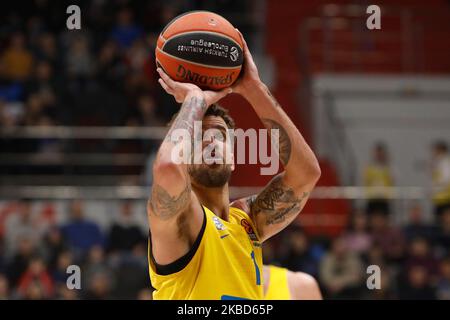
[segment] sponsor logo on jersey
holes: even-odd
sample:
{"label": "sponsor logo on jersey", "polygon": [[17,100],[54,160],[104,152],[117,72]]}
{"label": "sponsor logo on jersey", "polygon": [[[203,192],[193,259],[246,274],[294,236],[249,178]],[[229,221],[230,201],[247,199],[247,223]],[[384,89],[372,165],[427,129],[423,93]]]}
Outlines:
{"label": "sponsor logo on jersey", "polygon": [[246,219],[242,219],[241,222],[241,224],[244,228],[246,232],[249,236],[252,241],[257,241],[257,237],[256,234],[253,229],[251,225]]}
{"label": "sponsor logo on jersey", "polygon": [[213,219],[213,221],[217,230],[221,231],[226,229],[225,227],[218,217],[214,216]]}

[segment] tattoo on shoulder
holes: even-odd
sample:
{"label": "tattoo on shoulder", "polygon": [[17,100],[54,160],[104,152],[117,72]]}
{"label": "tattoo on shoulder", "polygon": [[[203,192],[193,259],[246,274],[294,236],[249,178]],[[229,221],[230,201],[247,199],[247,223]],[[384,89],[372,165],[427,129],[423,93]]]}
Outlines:
{"label": "tattoo on shoulder", "polygon": [[264,118],[262,121],[266,128],[271,129],[279,129],[279,141],[272,141],[272,143],[275,143],[275,149],[278,145],[280,160],[285,167],[289,161],[291,153],[291,141],[287,132],[279,123],[271,119]]}
{"label": "tattoo on shoulder", "polygon": [[153,185],[151,199],[149,200],[149,204],[152,210],[153,214],[163,220],[167,220],[176,215],[184,211],[189,203],[191,192],[191,187],[188,182],[185,187],[181,193],[177,195],[173,196],[168,193],[164,188],[159,185],[155,184]]}
{"label": "tattoo on shoulder", "polygon": [[248,198],[252,214],[257,215],[262,214],[266,217],[265,224],[267,225],[278,224],[284,222],[286,218],[299,212],[302,202],[309,194],[308,192],[304,192],[299,198],[290,187],[283,184],[282,176],[278,174],[258,196],[254,197]]}

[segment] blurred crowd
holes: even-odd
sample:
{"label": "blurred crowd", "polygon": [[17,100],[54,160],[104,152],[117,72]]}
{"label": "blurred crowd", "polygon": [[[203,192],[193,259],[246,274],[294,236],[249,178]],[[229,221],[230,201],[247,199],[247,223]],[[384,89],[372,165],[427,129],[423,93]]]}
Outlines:
{"label": "blurred crowd", "polygon": [[[55,205],[49,204],[38,210],[35,204],[27,199],[23,200],[7,203],[0,208],[0,299],[151,299],[151,288],[148,275],[147,254],[147,236],[136,218],[136,214],[131,201],[123,201],[117,214],[108,228],[103,228],[86,216],[83,201],[72,201],[67,203],[65,208],[66,222],[60,223],[56,218]],[[80,290],[69,290],[67,284],[68,279],[73,273],[67,272],[70,265],[80,266]]]}
{"label": "blurred crowd", "polygon": [[[201,9],[222,13],[244,31],[252,31],[253,21],[250,12],[253,0],[163,0],[83,0],[75,2],[81,9],[81,30],[67,30],[66,21],[70,15],[65,12],[73,1],[28,0],[9,4],[0,13],[0,129],[35,127],[45,128],[64,125],[73,127],[96,126],[148,127],[153,126],[165,126],[179,107],[171,96],[166,94],[157,83],[154,52],[157,38],[163,27],[177,15],[190,10]],[[88,175],[104,175],[115,176],[113,183],[129,184],[148,183],[150,169],[159,141],[150,139],[89,139],[25,138],[0,135],[0,151],[4,161],[0,167],[0,173],[8,183],[15,183],[14,175],[50,175],[58,181],[58,176],[71,175],[81,177]],[[125,155],[126,163],[101,163],[95,166],[91,162],[95,154]],[[80,160],[73,162],[63,155],[76,154]],[[145,160],[137,162],[127,155],[145,156]]]}
{"label": "blurred crowd", "polygon": [[[352,216],[346,231],[340,236],[334,239],[309,237],[300,227],[293,226],[265,244],[263,251],[265,262],[283,266],[295,271],[303,271],[315,276],[319,282],[325,298],[330,299],[437,299],[450,300],[450,207],[442,213],[440,221],[433,224],[425,223],[421,206],[415,204],[410,208],[408,224],[400,227],[390,222],[390,217],[383,211],[375,211],[369,214],[363,211],[356,211]],[[380,268],[380,289],[368,290],[367,280],[374,272],[367,269],[371,264]]]}
{"label": "blurred crowd", "polygon": [[[293,226],[268,243],[263,251],[267,263],[277,264],[293,270],[306,272],[316,277],[326,298],[335,299],[450,299],[450,154],[446,141],[436,141],[431,146],[431,160],[429,168],[430,191],[429,195],[432,201],[432,215],[427,217],[420,201],[409,201],[409,212],[399,212],[393,208],[392,189],[396,184],[387,146],[382,142],[376,143],[373,148],[370,162],[366,164],[362,174],[361,183],[366,189],[366,200],[364,205],[354,210],[344,232],[336,238],[317,238],[311,237],[299,227]],[[373,273],[368,266],[375,266],[380,272],[380,289],[369,290],[367,280]],[[406,217],[407,222],[399,221],[398,216]]]}
{"label": "blurred crowd", "polygon": [[[199,8],[226,14],[231,21],[240,18],[239,24],[245,29],[253,21],[245,17],[250,1],[220,0],[211,2],[198,0],[182,1],[143,0],[131,1],[117,0],[113,1],[95,0],[78,1],[81,11],[81,30],[67,30],[66,19],[70,16],[65,11],[72,2],[64,1],[33,0],[10,5],[0,13],[0,127],[69,125],[74,126],[163,126],[171,117],[177,108],[172,98],[162,92],[157,83],[154,51],[157,38],[163,27],[179,13]],[[10,142],[1,140],[1,150],[35,152],[63,147],[54,141],[42,140],[33,143],[15,140]]]}
{"label": "blurred crowd", "polygon": [[[39,206],[33,201],[23,199],[19,201],[5,202],[0,207],[0,299],[151,299],[152,289],[148,273],[146,224],[135,215],[146,215],[135,208],[136,202],[125,200],[117,203],[118,212],[106,227],[90,219],[85,204],[79,200],[65,202],[63,207],[58,207],[50,202]],[[391,217],[386,212],[379,210],[368,213],[364,210],[355,210],[346,229],[340,236],[333,238],[312,236],[295,224],[263,244],[264,264],[280,265],[294,271],[308,272],[318,280],[326,299],[450,299],[450,207],[443,211],[438,222],[431,224],[425,221],[423,210],[419,203],[412,203],[408,215],[408,222],[401,227],[391,222]],[[369,290],[367,286],[368,268],[371,264],[380,268],[380,289]],[[68,290],[67,282],[72,273],[67,271],[72,264],[80,267],[81,290]],[[58,209],[65,219],[56,219]]]}

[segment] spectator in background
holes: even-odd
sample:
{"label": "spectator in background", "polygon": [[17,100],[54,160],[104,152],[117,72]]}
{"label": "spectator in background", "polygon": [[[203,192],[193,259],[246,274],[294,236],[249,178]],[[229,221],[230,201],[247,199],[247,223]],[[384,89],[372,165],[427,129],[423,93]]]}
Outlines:
{"label": "spectator in background", "polygon": [[6,126],[14,126],[18,124],[25,110],[24,109],[23,97],[24,95],[24,87],[22,83],[17,82],[13,82],[7,79],[3,71],[5,67],[1,60],[0,63],[0,124]]}
{"label": "spectator in background", "polygon": [[26,237],[18,240],[17,248],[13,255],[11,260],[7,267],[8,273],[8,277],[10,281],[11,286],[16,286],[19,279],[24,272],[27,268],[32,258],[36,251],[35,243],[31,240]]}
{"label": "spectator in background", "polygon": [[52,227],[47,233],[44,238],[43,246],[46,259],[48,261],[48,265],[50,270],[54,270],[56,268],[59,255],[64,252],[68,249],[66,244],[64,240],[60,229],[56,227]]}
{"label": "spectator in background", "polygon": [[111,32],[111,38],[116,41],[120,48],[123,50],[129,49],[134,42],[141,37],[143,33],[141,28],[134,23],[133,13],[129,8],[124,8],[118,12],[117,17],[117,21],[115,26]]}
{"label": "spectator in background", "polygon": [[22,124],[26,126],[37,126],[45,108],[44,103],[40,95],[36,94],[32,94],[27,98],[26,105],[26,110],[25,115],[23,119]]}
{"label": "spectator in background", "polygon": [[99,55],[97,60],[98,66],[98,76],[99,80],[105,83],[109,89],[122,90],[123,79],[128,71],[124,63],[123,58],[120,54],[116,42],[109,40],[104,44],[100,50]]}
{"label": "spectator in background", "polygon": [[83,210],[83,203],[79,200],[75,200],[70,203],[70,222],[61,228],[62,233],[68,244],[75,252],[77,258],[86,254],[89,250],[95,246],[104,246],[104,240],[100,229],[97,224],[94,223],[85,218]]}
{"label": "spectator in background", "polygon": [[84,273],[82,287],[87,288],[92,279],[97,274],[104,274],[108,277],[110,282],[113,282],[113,280],[111,268],[108,263],[105,256],[105,252],[101,246],[96,245],[92,247],[89,251],[86,262],[84,264],[83,268]]}
{"label": "spectator in background", "polygon": [[433,281],[438,273],[438,262],[430,251],[428,240],[424,238],[419,237],[413,239],[410,243],[409,248],[409,252],[406,260],[405,269],[408,270],[416,266],[420,266],[424,268],[429,276],[430,280]]}
{"label": "spectator in background", "polygon": [[[157,103],[152,95],[148,94],[143,94],[138,97],[137,102],[137,108],[133,110],[130,116],[135,118],[139,123],[139,125],[146,127],[165,127],[166,124],[159,114],[157,107]],[[148,154],[147,166],[146,171],[145,178],[151,185],[152,173],[152,167],[153,161],[157,151],[158,145],[155,140],[148,140],[143,143],[143,147]]]}
{"label": "spectator in background", "polygon": [[280,252],[275,252],[274,242],[269,240],[264,242],[262,253],[263,253],[263,260],[266,265],[270,265],[269,264],[273,265],[280,266],[280,262],[278,261],[277,260],[280,255]]}
{"label": "spectator in background", "polygon": [[157,113],[157,107],[156,103],[154,99],[151,95],[147,94],[142,94],[138,99],[137,105],[137,109],[138,117],[142,125],[146,127],[154,127],[165,126],[164,122]]}
{"label": "spectator in background", "polygon": [[66,282],[69,275],[67,271],[68,266],[74,264],[73,256],[71,252],[69,250],[61,252],[58,256],[56,265],[53,269],[49,269],[51,270],[51,274],[56,286],[57,286],[57,290],[59,291],[59,286],[63,286],[66,287]]}
{"label": "spectator in background", "polygon": [[40,61],[44,61],[50,64],[52,69],[57,72],[61,66],[60,55],[59,57],[55,36],[50,33],[44,33],[39,36],[37,47],[35,53],[36,58]]}
{"label": "spectator in background", "polygon": [[18,293],[20,297],[28,297],[36,300],[33,293],[29,293],[34,291],[36,286],[40,288],[41,292],[41,299],[47,299],[52,298],[54,292],[53,281],[46,269],[45,263],[43,259],[39,257],[36,257],[31,260],[27,269],[25,273],[21,277],[18,284]]}
{"label": "spectator in background", "polygon": [[434,236],[436,231],[435,228],[424,223],[423,218],[423,212],[422,208],[419,203],[414,203],[410,210],[409,215],[409,220],[407,224],[403,229],[406,240],[410,241],[414,238],[419,237],[423,237],[431,241],[435,241]]}
{"label": "spectator in background", "polygon": [[401,281],[399,288],[399,298],[402,300],[432,300],[436,299],[436,293],[429,281],[429,275],[426,268],[419,265],[417,265],[410,268],[407,272],[406,280]]}
{"label": "spectator in background", "polygon": [[5,240],[6,224],[7,220],[11,214],[13,214],[17,211],[17,207],[18,203],[14,201],[10,201],[12,202],[3,202],[3,203],[0,207],[0,248],[0,252],[5,252],[5,244],[6,238]]}
{"label": "spectator in background", "polygon": [[53,69],[50,63],[43,61],[39,61],[36,65],[33,76],[28,82],[26,86],[26,91],[27,95],[33,94],[37,95],[41,98],[43,105],[43,111],[48,115],[55,119],[57,115],[56,113],[57,111],[56,107],[57,101],[57,93],[56,83],[53,78]]}
{"label": "spectator in background", "polygon": [[436,222],[439,223],[440,215],[448,208],[450,208],[450,155],[448,151],[448,145],[443,141],[438,141],[433,145],[432,154],[432,177],[433,195],[433,199]]}
{"label": "spectator in background", "polygon": [[87,261],[83,267],[84,273],[82,280],[82,287],[87,289],[85,299],[106,299],[110,298],[111,290],[115,283],[112,271],[106,260],[104,250],[99,246],[95,246],[90,249]]}
{"label": "spectator in background", "polygon": [[5,235],[7,255],[15,252],[20,239],[28,238],[34,245],[39,246],[46,228],[40,222],[37,215],[33,215],[31,201],[27,199],[22,199],[17,204],[17,211],[9,215],[5,223],[6,227]]}
{"label": "spectator in background", "polygon": [[127,254],[122,256],[114,271],[114,281],[115,279],[114,294],[115,298],[124,299],[136,299],[136,292],[149,287],[148,267],[147,254],[147,247],[142,243],[135,246],[131,252],[131,255]]}
{"label": "spectator in background", "polygon": [[4,247],[3,239],[1,235],[0,236],[0,274],[4,274],[7,270],[6,260],[4,255],[3,253],[5,252]]}
{"label": "spectator in background", "polygon": [[368,200],[367,205],[367,212],[369,215],[375,212],[382,212],[385,214],[389,214],[390,210],[390,205],[389,201],[390,193],[384,190],[376,190],[377,187],[392,187],[394,184],[394,180],[391,171],[389,161],[388,152],[386,146],[379,142],[373,147],[373,159],[371,164],[367,165],[364,171],[364,186],[368,188],[367,193]]}
{"label": "spectator in background", "polygon": [[111,299],[111,289],[110,278],[106,275],[100,273],[96,273],[91,279],[92,280],[88,283],[87,292],[84,299],[91,300],[106,300]]}
{"label": "spectator in background", "polygon": [[306,236],[302,230],[298,227],[295,226],[290,228],[290,231],[288,235],[287,243],[288,250],[282,262],[283,266],[293,271],[301,271],[309,274],[313,276],[316,276],[318,272],[318,260],[315,256],[312,249],[310,247],[309,242]]}
{"label": "spectator in background", "polygon": [[66,285],[62,286],[62,285],[57,288],[56,299],[59,300],[77,300],[79,299],[78,290],[72,290],[68,289]]}
{"label": "spectator in background", "polygon": [[13,81],[17,81],[21,82],[27,80],[31,73],[33,65],[33,56],[31,52],[27,49],[26,44],[26,40],[24,35],[20,33],[14,33],[11,37],[9,46],[5,50],[0,58],[1,62],[5,66],[4,73],[7,78]]}
{"label": "spectator in background", "polygon": [[326,253],[320,264],[320,279],[326,290],[328,297],[336,299],[349,299],[359,297],[363,280],[363,265],[361,260],[357,254],[347,250],[341,237],[333,240],[330,252]]}
{"label": "spectator in background", "polygon": [[69,45],[66,56],[66,67],[68,76],[70,81],[71,89],[75,92],[85,89],[89,79],[94,75],[95,67],[95,61],[90,51],[90,50],[87,38],[84,36],[80,36],[73,38]]}
{"label": "spectator in background", "polygon": [[344,235],[342,240],[345,246],[348,251],[352,251],[363,256],[367,253],[372,243],[372,239],[370,234],[368,228],[367,218],[365,214],[361,212],[355,212],[352,217],[351,223],[348,230]]}
{"label": "spectator in background", "polygon": [[138,292],[137,297],[138,300],[153,300],[152,294],[152,290],[151,290],[147,288],[145,289],[143,289]]}
{"label": "spectator in background", "polygon": [[7,300],[10,298],[9,291],[9,283],[8,279],[5,275],[0,273],[0,300]]}
{"label": "spectator in background", "polygon": [[440,266],[440,276],[438,281],[437,282],[437,298],[441,300],[450,300],[450,256],[447,257],[441,261]]}
{"label": "spectator in background", "polygon": [[44,289],[40,283],[38,282],[31,282],[29,286],[26,288],[27,290],[22,297],[19,295],[14,298],[19,298],[25,300],[42,300],[46,299]]}
{"label": "spectator in background", "polygon": [[20,105],[18,109],[16,110],[12,110],[8,107],[7,103],[3,101],[0,96],[0,127],[6,128],[11,127],[13,127],[17,125],[19,121],[18,120],[23,113],[23,105]]}
{"label": "spectator in background", "polygon": [[143,77],[145,65],[150,57],[150,53],[148,48],[145,43],[144,39],[139,38],[134,40],[132,44],[125,54],[125,60],[128,66],[129,70],[131,74],[137,74]]}
{"label": "spectator in background", "polygon": [[136,245],[144,243],[146,241],[146,237],[144,236],[134,215],[133,210],[132,201],[123,201],[120,209],[119,216],[117,217],[110,230],[109,237],[109,250],[113,252],[131,251]]}
{"label": "spectator in background", "polygon": [[388,262],[401,263],[403,262],[405,251],[405,239],[403,234],[399,228],[389,225],[388,217],[382,212],[374,212],[370,218],[370,226],[373,243],[380,246],[385,254],[386,258]]}
{"label": "spectator in background", "polygon": [[365,266],[374,265],[379,267],[382,273],[380,281],[381,288],[376,290],[369,290],[365,292],[364,298],[371,299],[391,299],[396,298],[395,293],[395,281],[396,277],[395,270],[392,270],[391,266],[387,263],[382,250],[380,246],[376,245],[372,245],[369,250],[366,257],[365,262]]}
{"label": "spectator in background", "polygon": [[440,256],[445,256],[450,254],[450,208],[447,208],[442,212],[441,217],[441,222],[438,226],[437,230],[436,241],[437,249]]}

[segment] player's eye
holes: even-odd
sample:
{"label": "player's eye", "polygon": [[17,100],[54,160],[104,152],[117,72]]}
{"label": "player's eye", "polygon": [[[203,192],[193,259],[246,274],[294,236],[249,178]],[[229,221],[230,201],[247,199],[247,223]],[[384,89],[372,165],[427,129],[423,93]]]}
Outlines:
{"label": "player's eye", "polygon": [[214,135],[214,139],[219,141],[223,142],[225,141],[225,137],[223,133],[219,131],[220,132],[216,132]]}

